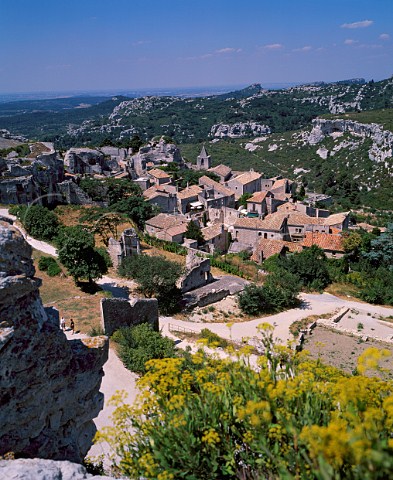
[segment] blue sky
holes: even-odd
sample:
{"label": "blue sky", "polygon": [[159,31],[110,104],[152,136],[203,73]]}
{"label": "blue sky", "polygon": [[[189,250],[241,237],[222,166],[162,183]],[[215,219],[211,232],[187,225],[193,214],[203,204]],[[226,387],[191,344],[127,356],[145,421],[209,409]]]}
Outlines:
{"label": "blue sky", "polygon": [[17,92],[154,88],[250,84],[258,82],[264,84],[292,82],[329,81],[357,77],[380,79],[393,75],[393,0],[173,0],[0,0],[0,93]]}

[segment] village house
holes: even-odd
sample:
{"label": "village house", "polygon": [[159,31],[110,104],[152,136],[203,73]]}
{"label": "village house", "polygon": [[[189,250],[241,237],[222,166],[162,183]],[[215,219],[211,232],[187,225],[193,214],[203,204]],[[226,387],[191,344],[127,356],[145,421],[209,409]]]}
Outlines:
{"label": "village house", "polygon": [[233,240],[252,247],[255,245],[260,238],[283,240],[290,240],[287,225],[287,217],[284,215],[271,215],[262,220],[258,217],[253,218],[247,217],[238,218],[233,226]]}
{"label": "village house", "polygon": [[280,178],[275,181],[269,190],[273,193],[275,198],[277,199],[286,200],[291,198],[294,192],[295,184],[294,182],[286,178]]}
{"label": "village house", "polygon": [[[154,185],[143,192],[143,195],[147,202],[158,207],[162,213],[177,213],[177,196],[175,187],[165,184],[161,186]],[[167,190],[166,186],[170,187]]]}
{"label": "village house", "polygon": [[277,211],[279,206],[285,203],[282,199],[276,199],[274,194],[269,191],[261,191],[253,194],[247,201],[247,211],[251,214],[255,214],[264,217],[265,215],[273,213]]}
{"label": "village house", "polygon": [[154,184],[159,185],[165,184],[171,182],[171,177],[169,174],[164,171],[160,169],[152,169],[147,172],[147,176],[151,179]]}
{"label": "village house", "polygon": [[276,254],[284,255],[288,252],[294,253],[302,251],[302,246],[298,244],[286,241],[270,239],[261,238],[254,247],[252,257],[251,255],[251,260],[257,263],[261,263],[265,260]]}
{"label": "village house", "polygon": [[309,248],[313,245],[317,246],[323,250],[328,258],[341,258],[344,256],[345,252],[343,245],[343,239],[341,234],[320,233],[311,232],[307,232],[305,237],[302,243],[303,248]]}
{"label": "village house", "polygon": [[171,228],[176,226],[183,225],[187,228],[187,225],[189,221],[184,215],[172,215],[164,213],[160,213],[145,222],[145,230],[149,235],[154,236]]}
{"label": "village house", "polygon": [[187,230],[187,224],[182,224],[178,225],[175,225],[156,233],[156,238],[170,242],[181,244],[183,243],[185,238],[185,234]]}
{"label": "village house", "polygon": [[235,199],[238,200],[243,194],[248,193],[252,194],[261,190],[261,174],[257,172],[250,170],[252,171],[242,173],[236,177],[231,179],[227,183],[226,181],[226,186],[235,193]]}
{"label": "village house", "polygon": [[329,227],[330,229],[335,228],[339,230],[345,230],[349,228],[349,213],[351,212],[342,212],[344,213],[339,213],[333,214],[324,219],[323,222],[324,225]]}
{"label": "village house", "polygon": [[220,178],[220,182],[223,183],[227,181],[231,178],[232,174],[232,169],[224,164],[223,164],[218,165],[218,166],[210,168],[209,171],[215,174]]}
{"label": "village house", "polygon": [[204,247],[207,247],[210,253],[218,252],[225,253],[229,246],[229,235],[228,231],[223,224],[218,223],[211,226],[206,227],[201,229],[205,242]]}
{"label": "village house", "polygon": [[205,175],[199,179],[199,185],[204,188],[207,192],[211,192],[213,189],[213,193],[208,193],[201,196],[200,201],[203,202],[206,208],[216,208],[227,207],[231,208],[235,206],[235,195],[233,191],[217,182],[209,177]]}
{"label": "village house", "polygon": [[[184,214],[190,211],[192,206],[192,203],[199,202],[198,195],[202,192],[202,188],[197,185],[192,185],[187,187],[181,191],[177,193],[178,207],[179,211]],[[197,207],[197,203],[193,206]]]}

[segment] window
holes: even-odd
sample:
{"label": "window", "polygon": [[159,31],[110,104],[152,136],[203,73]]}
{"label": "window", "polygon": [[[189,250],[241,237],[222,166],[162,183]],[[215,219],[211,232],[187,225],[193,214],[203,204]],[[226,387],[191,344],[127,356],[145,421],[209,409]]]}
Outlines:
{"label": "window", "polygon": [[260,232],[258,232],[258,236],[261,236],[263,234]]}
{"label": "window", "polygon": [[267,239],[267,233],[264,233],[264,238]]}

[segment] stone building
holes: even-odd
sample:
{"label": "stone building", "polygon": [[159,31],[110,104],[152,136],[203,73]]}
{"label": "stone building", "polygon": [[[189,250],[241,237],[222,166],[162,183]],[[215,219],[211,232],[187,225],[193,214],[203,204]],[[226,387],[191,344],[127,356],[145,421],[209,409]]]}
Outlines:
{"label": "stone building", "polygon": [[184,293],[211,283],[214,279],[210,271],[210,259],[198,256],[196,251],[190,250],[189,249],[186,260],[186,273],[181,277],[179,279],[177,283],[178,288]]}
{"label": "stone building", "polygon": [[133,255],[138,255],[141,253],[140,242],[139,238],[134,228],[131,228],[124,230],[119,241],[115,240],[116,239],[110,237],[108,247],[108,252],[112,261],[113,266],[117,268],[125,257]]}
{"label": "stone building", "polygon": [[251,170],[248,172],[243,173],[229,180],[226,184],[227,187],[234,192],[236,199],[239,199],[243,194],[248,193],[253,194],[261,190],[261,174],[257,172]]}
{"label": "stone building", "polygon": [[211,157],[208,153],[205,147],[205,145],[203,145],[200,153],[197,158],[197,170],[207,170],[211,168]]}

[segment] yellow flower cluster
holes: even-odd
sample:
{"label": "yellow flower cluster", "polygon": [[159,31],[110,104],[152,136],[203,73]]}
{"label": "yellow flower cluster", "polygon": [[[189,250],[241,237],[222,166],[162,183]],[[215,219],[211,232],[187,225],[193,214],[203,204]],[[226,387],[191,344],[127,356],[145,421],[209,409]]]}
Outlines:
{"label": "yellow flower cluster", "polygon": [[213,446],[220,442],[220,437],[219,435],[214,429],[210,428],[209,430],[205,430],[202,437],[202,442],[206,443],[209,445],[213,445]]}

